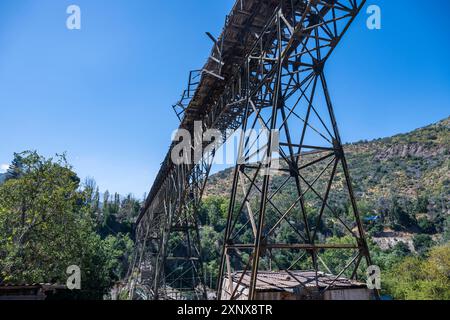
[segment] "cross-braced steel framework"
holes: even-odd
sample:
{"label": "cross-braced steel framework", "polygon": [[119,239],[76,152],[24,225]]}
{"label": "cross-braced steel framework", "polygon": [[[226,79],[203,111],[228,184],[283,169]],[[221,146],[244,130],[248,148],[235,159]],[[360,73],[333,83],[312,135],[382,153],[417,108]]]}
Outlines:
{"label": "cross-braced steel framework", "polygon": [[[351,252],[349,261],[339,270],[334,270],[336,280],[320,290],[319,295],[332,287],[335,281],[350,270],[350,276],[354,278],[363,259],[371,266],[370,257],[354,194],[353,188],[324,72],[325,64],[336,46],[363,5],[363,1],[308,1],[297,7],[281,6],[276,12],[255,44],[243,69],[246,75],[246,103],[243,126],[244,130],[264,129],[279,132],[279,149],[274,153],[271,147],[273,135],[269,136],[267,143],[255,148],[256,138],[242,135],[239,150],[240,163],[235,168],[218,286],[219,299],[224,289],[233,300],[240,294],[242,280],[246,274],[250,273],[249,298],[255,299],[258,273],[261,269],[275,268],[288,271],[300,267],[315,271],[317,284],[322,271],[332,272],[320,256],[328,250],[343,250]],[[319,232],[325,220],[340,225],[354,241],[344,244],[319,238]],[[351,205],[351,216],[341,214],[336,199]],[[278,235],[287,228],[294,232],[289,242],[280,242]],[[273,200],[293,185],[287,192],[294,192],[294,196],[281,203]],[[234,267],[243,268],[240,279],[226,282],[229,288],[223,288],[224,279],[234,279],[232,274],[237,271]],[[299,256],[288,265],[280,257],[288,255],[287,251],[295,252]],[[264,153],[264,161],[255,162],[251,159],[260,152]],[[274,160],[282,163],[281,168],[271,169]],[[278,185],[270,184],[277,174],[280,181]]]}
{"label": "cross-braced steel framework", "polygon": [[197,213],[205,186],[211,167],[211,161],[205,156],[200,163],[195,166],[184,165],[176,166],[162,189],[157,193],[157,198],[147,210],[145,215],[142,215],[137,228],[137,246],[129,276],[131,287],[131,297],[143,299],[206,299],[206,289],[203,282],[203,266],[201,258],[200,239]]}
{"label": "cross-braced steel framework", "polygon": [[[246,275],[250,275],[248,298],[255,299],[258,274],[261,270],[315,270],[317,286],[323,271],[335,275],[335,281],[320,289],[319,295],[331,289],[340,276],[357,277],[362,262],[372,265],[358,209],[325,75],[325,65],[334,50],[365,3],[361,0],[238,0],[227,19],[222,36],[215,43],[211,56],[203,69],[191,74],[188,89],[174,109],[182,122],[180,127],[194,133],[195,121],[200,121],[203,129],[217,129],[224,133],[230,129],[277,132],[277,150],[273,149],[275,135],[271,134],[262,146],[258,135],[242,135],[233,180],[218,283],[218,298],[225,291],[230,299],[237,299],[242,293],[242,281]],[[206,298],[203,276],[198,220],[198,211],[216,149],[205,150],[201,161],[192,165],[174,165],[170,157],[172,145],[148,198],[138,222],[136,251],[129,275],[132,296],[153,299]],[[349,259],[333,270],[321,257],[331,251],[340,252]],[[324,226],[332,224],[351,240],[344,244],[324,236]],[[289,233],[289,242],[279,235]]]}

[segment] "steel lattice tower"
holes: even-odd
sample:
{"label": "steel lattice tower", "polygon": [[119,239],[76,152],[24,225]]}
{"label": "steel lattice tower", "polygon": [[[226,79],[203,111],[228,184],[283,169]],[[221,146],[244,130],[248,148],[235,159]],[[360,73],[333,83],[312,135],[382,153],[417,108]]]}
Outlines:
{"label": "steel lattice tower", "polygon": [[[322,270],[330,271],[319,256],[327,250],[341,250],[352,251],[352,257],[342,269],[336,272],[336,280],[352,267],[351,277],[355,278],[362,259],[372,265],[358,209],[325,75],[325,65],[329,57],[363,4],[356,1],[308,1],[294,8],[288,5],[280,6],[255,44],[242,70],[245,75],[246,102],[243,125],[244,131],[262,129],[279,132],[276,151],[272,148],[274,135],[270,135],[264,145],[255,147],[257,137],[241,136],[239,155],[240,162],[235,168],[221,265],[218,296],[221,297],[224,278],[233,279],[233,265],[244,268],[235,284],[230,280],[228,291],[234,299],[244,275],[250,274],[249,298],[254,300],[258,271],[272,268],[267,264],[275,264],[277,269],[289,271],[299,266],[308,270],[315,270],[317,282]],[[332,218],[354,239],[352,244],[333,243],[317,237],[325,218]],[[287,185],[294,184],[294,201],[276,204],[273,199],[284,192]],[[332,198],[351,204],[351,218],[344,216],[332,202]],[[295,238],[288,243],[279,241],[276,233],[286,227],[295,232]],[[299,257],[288,266],[279,261],[280,253],[295,252]],[[281,180],[275,190],[271,182],[277,174]],[[260,162],[251,159],[262,153],[264,158]],[[275,162],[280,162],[281,168],[273,168]]]}
{"label": "steel lattice tower", "polygon": [[[258,273],[265,270],[313,270],[317,284],[322,272],[333,273],[336,278],[321,293],[331,288],[342,274],[355,279],[361,264],[372,265],[362,225],[325,75],[326,63],[364,4],[365,0],[238,0],[227,18],[222,35],[216,40],[210,57],[202,70],[191,73],[188,88],[174,108],[181,121],[180,128],[194,132],[194,122],[200,122],[203,129],[216,129],[224,133],[230,129],[256,132],[256,135],[241,135],[237,163],[234,170],[226,230],[224,238],[218,285],[218,298],[222,298],[222,291],[227,290],[231,299],[238,298],[240,285],[245,277],[249,277],[249,298],[254,300]],[[205,298],[198,220],[198,211],[216,149],[205,151],[201,161],[192,165],[174,165],[168,153],[138,221],[136,250],[129,276],[133,296],[136,290],[146,291],[146,298],[176,298],[167,291],[182,292],[183,288],[191,290],[198,299]],[[321,257],[330,252],[340,252],[347,258],[337,270],[330,270]],[[351,240],[345,243],[321,235],[327,224],[332,224]],[[168,272],[171,261],[185,261],[186,266],[177,272],[177,278],[190,278],[178,285]],[[271,132],[264,143],[259,143],[261,130]],[[279,235],[289,232],[289,241],[282,241]]]}

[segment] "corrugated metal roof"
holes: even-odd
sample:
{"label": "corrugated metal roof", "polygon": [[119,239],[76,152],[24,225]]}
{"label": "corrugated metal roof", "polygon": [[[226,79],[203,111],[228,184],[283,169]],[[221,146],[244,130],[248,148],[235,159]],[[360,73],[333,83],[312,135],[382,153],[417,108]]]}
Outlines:
{"label": "corrugated metal roof", "polygon": [[[315,271],[280,271],[278,272],[262,271],[258,273],[256,288],[259,291],[284,291],[294,289],[298,287],[317,288],[325,288],[331,285],[335,289],[358,288],[366,288],[366,284],[342,277],[337,278],[333,275],[320,272],[316,275]],[[250,284],[251,275],[248,271],[242,278],[241,285],[248,287]],[[238,283],[242,276],[243,272],[236,272],[232,274],[233,283]]]}

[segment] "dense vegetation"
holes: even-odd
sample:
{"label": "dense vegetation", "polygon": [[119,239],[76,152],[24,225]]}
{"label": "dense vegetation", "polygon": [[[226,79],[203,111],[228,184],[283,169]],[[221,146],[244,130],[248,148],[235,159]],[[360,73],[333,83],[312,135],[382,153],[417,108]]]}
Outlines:
{"label": "dense vegetation", "polygon": [[[449,259],[450,221],[449,211],[450,191],[450,118],[438,123],[415,131],[411,133],[370,142],[364,141],[349,145],[345,147],[362,217],[370,239],[374,263],[380,266],[383,272],[384,293],[398,299],[449,299],[450,285],[448,280],[450,273]],[[222,233],[225,227],[227,207],[229,201],[226,193],[231,187],[233,170],[229,169],[212,176],[202,210],[202,243],[207,265],[207,273],[216,274]],[[321,236],[333,242],[351,242],[338,227],[329,221],[324,220],[320,232]],[[293,201],[295,184],[290,184],[284,193],[275,197],[272,201],[280,203]],[[332,269],[347,258],[332,253],[323,255],[324,262]],[[287,228],[281,230],[276,236],[279,241],[288,243],[295,240],[295,235]],[[350,203],[338,203],[342,217],[351,215]],[[283,176],[274,176],[271,187],[274,191],[285,181]],[[286,253],[282,256],[276,258],[283,267],[294,259]],[[312,217],[317,209],[313,207],[308,208]],[[304,173],[313,177],[316,172]]]}
{"label": "dense vegetation", "polygon": [[[80,298],[102,298],[115,282],[123,278],[127,270],[133,245],[133,225],[141,204],[131,196],[124,197],[106,192],[101,195],[93,179],[81,182],[62,154],[52,159],[46,159],[35,152],[17,153],[7,173],[0,176],[0,284],[47,283],[66,283],[66,267],[77,264],[82,270],[82,291],[77,293]],[[434,125],[403,135],[369,142],[363,141],[345,147],[365,228],[368,232],[373,261],[382,269],[383,292],[397,299],[450,299],[450,222],[449,213],[450,191],[450,118]],[[213,176],[209,182],[204,203],[200,211],[202,253],[205,263],[207,284],[214,289],[216,280],[229,200],[227,195],[231,187],[232,170],[226,170]],[[324,220],[318,232],[324,241],[346,243],[353,241],[331,220]],[[331,271],[339,268],[348,257],[330,251],[322,254],[322,258]],[[276,235],[278,241],[288,243],[298,241],[290,228],[280,228]],[[292,203],[294,185],[288,185],[287,190],[272,200],[278,203]],[[281,267],[287,267],[295,258],[284,252],[275,257]],[[336,204],[342,217],[351,217],[350,204],[344,201]],[[281,176],[274,176],[271,188],[275,189],[285,179]],[[317,208],[312,204],[307,213],[316,219]],[[262,264],[270,263],[264,257]]]}
{"label": "dense vegetation", "polygon": [[137,214],[140,206],[139,202],[129,196],[123,200],[116,194],[112,200],[107,192],[102,200],[94,181],[88,180],[83,185],[66,160],[64,155],[59,155],[52,159],[46,159],[35,152],[25,152],[16,155],[5,177],[5,181],[0,186],[0,284],[19,284],[46,283],[65,284],[68,277],[65,270],[72,265],[80,266],[82,275],[82,290],[76,293],[77,298],[102,298],[116,281],[122,278],[127,270],[129,257],[133,243],[129,236],[132,228],[131,221]]}
{"label": "dense vegetation", "polygon": [[397,299],[408,300],[450,300],[450,279],[449,275],[450,269],[450,245],[446,244],[432,249],[423,255],[408,255],[402,259],[400,258],[398,263],[391,266],[386,274],[384,278],[385,286],[385,291]]}
{"label": "dense vegetation", "polygon": [[[382,273],[383,294],[391,296],[397,299],[450,299],[450,246],[447,238],[441,239],[440,243],[436,243],[427,235],[418,233],[414,242],[414,250],[410,249],[404,242],[399,242],[391,248],[386,250],[381,250],[375,242],[370,243],[372,257],[376,265],[380,266]],[[228,201],[226,197],[210,196],[204,203],[201,213],[201,221],[203,225],[201,232],[203,255],[205,261],[208,285],[215,286],[215,276],[211,280],[210,275],[217,275],[220,258],[219,252],[225,226]],[[349,257],[336,252],[328,251],[321,256],[324,261],[331,269],[340,266],[343,261],[347,261]],[[333,243],[351,243],[351,239],[347,237],[331,238],[328,240]],[[285,233],[278,236],[279,240],[289,243],[290,233]],[[276,257],[280,261],[286,260],[287,264],[293,261],[287,257]],[[366,228],[370,228],[370,222],[366,222]]]}

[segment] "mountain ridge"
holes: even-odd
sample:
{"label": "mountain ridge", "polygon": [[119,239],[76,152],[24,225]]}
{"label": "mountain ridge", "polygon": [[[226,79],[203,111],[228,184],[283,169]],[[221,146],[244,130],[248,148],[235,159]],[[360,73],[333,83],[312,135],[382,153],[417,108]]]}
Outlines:
{"label": "mountain ridge", "polygon": [[[434,231],[430,233],[437,242],[444,237],[450,225],[450,116],[433,124],[406,133],[384,138],[347,144],[344,147],[359,208],[363,217],[380,216],[383,222],[376,227],[372,233],[372,239],[380,238],[380,244],[386,248],[394,246],[396,242],[401,241],[412,247],[413,237],[424,229],[431,227]],[[217,197],[227,198],[231,189],[233,173],[232,167],[211,176],[205,191],[205,199]],[[276,173],[272,179],[271,189],[276,190],[283,178]],[[309,181],[321,168],[312,168],[302,172]],[[283,196],[288,197],[295,193],[293,186]]]}
{"label": "mountain ridge", "polygon": [[[358,180],[361,169],[361,165],[355,161],[364,158],[365,165],[370,163],[391,166],[396,162],[403,161],[406,165],[410,164],[406,171],[409,179],[414,180],[414,172],[417,180],[427,180],[426,178],[432,178],[433,182],[439,179],[439,185],[449,185],[450,179],[449,169],[450,163],[450,117],[438,122],[412,131],[408,133],[398,134],[391,137],[381,138],[370,141],[363,141],[346,144],[344,147],[349,162],[352,178]],[[232,173],[233,168],[229,168],[212,175],[207,187],[206,196],[215,195],[220,195],[222,190],[226,193],[228,189],[217,189],[214,185],[220,180],[224,179]],[[432,193],[436,193],[436,185],[422,181],[423,185],[431,188]],[[432,176],[431,171],[439,171],[441,179]],[[420,161],[426,162],[425,166],[420,169]],[[392,170],[394,174],[399,174],[401,170]],[[421,189],[423,188],[417,184],[415,185]]]}

